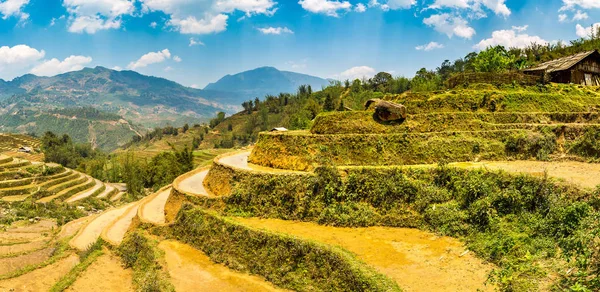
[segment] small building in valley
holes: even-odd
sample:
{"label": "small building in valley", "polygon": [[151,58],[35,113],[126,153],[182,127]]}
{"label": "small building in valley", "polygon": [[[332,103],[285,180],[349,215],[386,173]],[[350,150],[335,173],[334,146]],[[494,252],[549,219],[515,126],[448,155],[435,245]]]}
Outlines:
{"label": "small building in valley", "polygon": [[545,81],[560,83],[570,83],[591,86],[600,86],[600,53],[595,50],[581,53],[546,62],[524,70],[524,74],[536,75],[544,78]]}

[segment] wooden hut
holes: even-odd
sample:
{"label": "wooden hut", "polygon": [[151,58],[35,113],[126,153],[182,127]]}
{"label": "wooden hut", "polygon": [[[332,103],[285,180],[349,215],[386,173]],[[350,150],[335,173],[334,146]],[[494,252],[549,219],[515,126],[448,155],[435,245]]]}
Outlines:
{"label": "wooden hut", "polygon": [[593,86],[600,86],[600,53],[595,50],[593,51],[589,51],[543,63],[531,68],[524,70],[525,74],[541,76],[547,81],[558,83],[569,83]]}

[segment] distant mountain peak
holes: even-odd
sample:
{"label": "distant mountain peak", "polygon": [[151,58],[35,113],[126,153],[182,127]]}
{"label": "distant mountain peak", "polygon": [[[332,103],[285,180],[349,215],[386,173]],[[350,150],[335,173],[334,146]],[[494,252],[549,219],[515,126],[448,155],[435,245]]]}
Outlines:
{"label": "distant mountain peak", "polygon": [[277,68],[270,66],[265,66],[231,75],[227,75],[216,82],[207,85],[203,90],[210,90],[226,92],[234,92],[247,99],[251,99],[257,97],[262,98],[267,95],[277,95],[282,92],[289,93],[294,93],[300,85],[310,85],[314,88],[320,88],[325,85],[330,84],[328,80],[322,78],[294,72],[277,70]]}

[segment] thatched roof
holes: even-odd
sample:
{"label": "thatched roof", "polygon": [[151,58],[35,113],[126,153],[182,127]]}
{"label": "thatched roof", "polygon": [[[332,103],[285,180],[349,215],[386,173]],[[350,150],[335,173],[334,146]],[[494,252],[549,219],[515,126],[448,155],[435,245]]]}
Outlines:
{"label": "thatched roof", "polygon": [[539,71],[552,72],[568,70],[575,65],[589,56],[595,53],[600,55],[596,50],[584,52],[554,60],[543,63],[531,68],[526,69],[523,71]]}

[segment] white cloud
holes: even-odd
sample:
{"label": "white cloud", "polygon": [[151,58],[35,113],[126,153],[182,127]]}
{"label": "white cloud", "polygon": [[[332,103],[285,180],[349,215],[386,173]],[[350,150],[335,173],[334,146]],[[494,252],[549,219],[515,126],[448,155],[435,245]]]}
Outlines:
{"label": "white cloud", "polygon": [[355,7],[354,10],[355,12],[362,13],[366,11],[367,10],[366,6],[362,3],[358,3]]}
{"label": "white cloud", "polygon": [[215,16],[207,15],[204,19],[197,19],[193,16],[190,16],[184,19],[174,18],[170,19],[167,24],[176,28],[176,30],[183,34],[204,34],[217,33],[226,30],[227,25],[228,15],[223,14],[219,14]]}
{"label": "white cloud", "polygon": [[199,85],[195,84],[190,85],[191,88],[197,89],[201,89]]}
{"label": "white cloud", "polygon": [[29,18],[29,14],[23,12],[23,8],[29,3],[29,0],[6,0],[4,1],[0,1],[0,14],[2,15],[2,19],[6,19],[12,16],[19,17],[20,21],[24,21]]}
{"label": "white cloud", "polygon": [[512,26],[512,30],[519,32],[523,32],[527,30],[528,29],[528,25],[523,25],[525,26]]}
{"label": "white cloud", "polygon": [[368,3],[368,7],[378,7],[384,11],[392,10],[407,9],[411,8],[412,6],[416,4],[416,0],[382,0],[385,2],[380,4],[378,0],[370,0]]}
{"label": "white cloud", "polygon": [[164,68],[165,73],[166,72],[169,72],[174,70],[172,67],[168,66]]}
{"label": "white cloud", "polygon": [[112,69],[112,70],[121,71],[123,70],[123,68],[119,66],[114,66]]}
{"label": "white cloud", "polygon": [[482,6],[487,8],[493,11],[496,15],[500,15],[505,17],[510,16],[511,12],[506,4],[506,0],[436,0],[432,5],[428,6],[433,9],[443,8],[468,9],[475,11],[476,15],[484,18],[485,14],[482,10]]}
{"label": "white cloud", "polygon": [[483,50],[489,47],[494,46],[501,45],[507,48],[524,48],[534,43],[536,44],[545,45],[549,42],[543,39],[538,36],[531,36],[527,34],[523,33],[520,34],[516,32],[522,32],[525,30],[512,30],[502,30],[494,31],[491,38],[485,39],[479,42],[474,48],[479,50]]}
{"label": "white cloud", "polygon": [[561,14],[557,17],[559,18],[559,22],[565,22],[567,20],[568,16],[565,14]]}
{"label": "white cloud", "polygon": [[52,76],[68,72],[81,70],[86,65],[92,62],[92,58],[84,56],[75,56],[73,55],[61,61],[55,58],[47,60],[40,64],[34,67],[31,71],[31,73],[40,76]]}
{"label": "white cloud", "polygon": [[100,30],[113,29],[120,28],[122,15],[131,15],[135,12],[134,0],[63,0],[63,6],[68,10],[70,23],[68,31],[75,33],[86,33],[93,34]]}
{"label": "white cloud", "polygon": [[575,21],[585,20],[589,18],[588,14],[579,10],[578,10],[574,16],[572,20]]}
{"label": "white cloud", "polygon": [[30,65],[41,59],[46,55],[44,50],[39,51],[26,45],[17,45],[12,47],[4,46],[0,47],[0,70],[8,66],[15,65],[23,66]]}
{"label": "white cloud", "polygon": [[191,47],[192,46],[198,45],[205,46],[205,44],[204,43],[200,41],[196,41],[194,38],[190,38],[189,46]]}
{"label": "white cloud", "polygon": [[174,56],[173,59],[173,61],[178,62],[178,63],[182,61],[182,59],[178,56]]}
{"label": "white cloud", "polygon": [[130,63],[127,68],[130,69],[134,70],[136,69],[145,67],[151,64],[160,63],[165,61],[166,60],[171,58],[171,54],[169,50],[168,49],[164,49],[164,50],[156,52],[151,52],[144,55],[139,59],[137,61],[133,62]]}
{"label": "white cloud", "polygon": [[152,28],[156,28],[158,24],[156,23],[158,22],[151,22],[149,26]]}
{"label": "white cloud", "polygon": [[476,33],[474,29],[470,27],[466,20],[465,20],[459,16],[453,16],[447,13],[441,14],[436,14],[424,19],[423,21],[426,25],[431,26],[437,31],[446,34],[450,38],[455,35],[462,38],[471,39]]}
{"label": "white cloud", "polygon": [[280,35],[283,34],[294,34],[294,32],[288,28],[286,27],[269,27],[265,28],[257,28],[261,33],[266,34]]}
{"label": "white cloud", "polygon": [[600,28],[600,23],[596,23],[588,27],[584,27],[579,24],[576,25],[576,35],[582,38],[586,38],[591,37],[593,29],[594,31],[598,31]]}
{"label": "white cloud", "polygon": [[563,0],[563,5],[560,10],[561,11],[570,10],[574,10],[576,6],[585,9],[600,8],[600,1],[596,0]]}
{"label": "white cloud", "polygon": [[100,30],[111,29],[118,29],[121,25],[121,21],[116,19],[112,20],[107,20],[103,19],[99,16],[80,16],[73,19],[67,31],[74,33],[84,33],[93,34]]}
{"label": "white cloud", "polygon": [[445,46],[436,42],[430,42],[429,44],[417,46],[415,49],[418,50],[427,51],[431,51],[437,49],[441,49]]}
{"label": "white cloud", "polygon": [[339,17],[338,11],[348,11],[352,8],[352,4],[348,1],[328,0],[301,0],[298,2],[302,7],[302,8],[310,12],[315,13],[323,14],[334,17]]}
{"label": "white cloud", "polygon": [[343,80],[347,79],[352,80],[356,79],[369,78],[375,75],[376,71],[375,69],[367,66],[358,66],[349,69],[339,74],[340,79],[344,79]]}
{"label": "white cloud", "polygon": [[230,13],[236,10],[245,12],[248,17],[254,14],[259,14],[272,15],[276,12],[277,8],[273,8],[277,3],[271,0],[217,0],[214,5],[214,8],[219,12]]}

